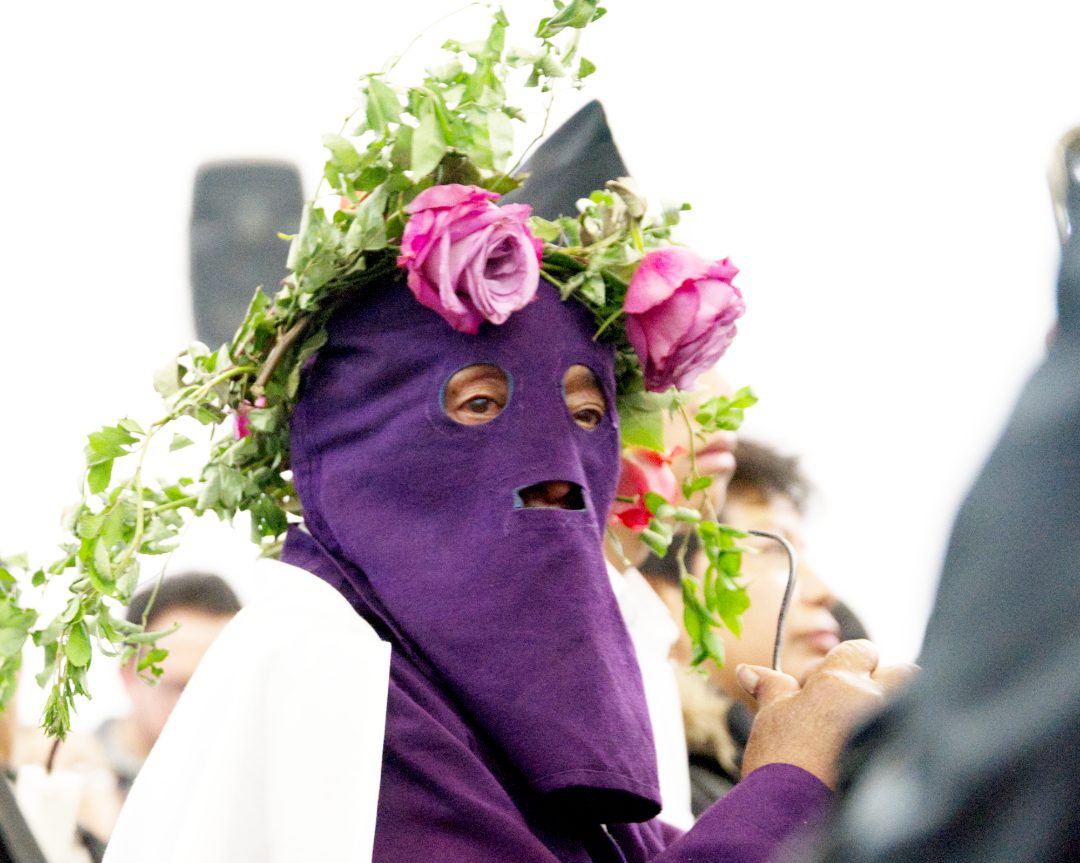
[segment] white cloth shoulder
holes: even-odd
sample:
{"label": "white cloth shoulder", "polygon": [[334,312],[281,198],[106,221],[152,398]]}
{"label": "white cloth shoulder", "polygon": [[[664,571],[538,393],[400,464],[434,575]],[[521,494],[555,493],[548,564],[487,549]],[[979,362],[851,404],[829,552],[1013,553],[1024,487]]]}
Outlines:
{"label": "white cloth shoulder", "polygon": [[688,831],[693,825],[687,744],[675,667],[669,656],[680,632],[667,607],[636,568],[629,567],[621,573],[608,561],[608,572],[619,607],[633,643],[642,677],[645,697],[656,748],[662,809],[659,817],[672,825]]}
{"label": "white cloth shoulder", "polygon": [[279,863],[314,860],[369,863],[372,853],[386,711],[390,649],[336,590],[308,572],[273,560],[256,563],[260,594],[230,622],[203,659],[136,780],[109,844],[105,863]]}

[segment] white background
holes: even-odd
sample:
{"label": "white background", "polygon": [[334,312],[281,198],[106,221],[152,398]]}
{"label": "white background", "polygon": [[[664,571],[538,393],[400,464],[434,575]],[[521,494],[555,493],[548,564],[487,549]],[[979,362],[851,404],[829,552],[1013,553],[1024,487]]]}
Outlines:
{"label": "white background", "polygon": [[[752,383],[761,398],[745,426],[746,432],[800,455],[821,492],[812,538],[816,565],[862,615],[890,659],[912,658],[918,649],[952,515],[1039,354],[1051,320],[1057,245],[1044,177],[1056,138],[1078,119],[1074,53],[1080,6],[1059,0],[1010,4],[962,2],[622,2],[611,0],[609,15],[586,34],[584,51],[600,68],[583,95],[568,93],[556,106],[563,118],[590,96],[603,99],[625,159],[648,193],[695,204],[678,236],[704,254],[733,259],[750,310],[723,367],[732,384]],[[408,0],[387,4],[309,0],[302,4],[191,1],[167,6],[132,2],[18,4],[7,12],[0,72],[3,82],[3,283],[0,289],[0,554],[28,550],[37,561],[52,560],[60,509],[77,495],[86,432],[126,415],[151,421],[158,413],[150,372],[193,337],[186,254],[192,183],[198,163],[212,158],[273,157],[299,162],[310,193],[321,168],[320,134],[337,130],[353,103],[354,83],[452,5]],[[101,667],[96,700],[81,711],[87,725],[118,708],[109,668]],[[247,549],[217,550],[205,541],[184,560],[236,569]],[[526,32],[550,7],[541,0],[516,0],[505,7]],[[441,31],[462,38],[481,35],[475,14]],[[20,712],[34,716],[34,695],[25,692]]]}

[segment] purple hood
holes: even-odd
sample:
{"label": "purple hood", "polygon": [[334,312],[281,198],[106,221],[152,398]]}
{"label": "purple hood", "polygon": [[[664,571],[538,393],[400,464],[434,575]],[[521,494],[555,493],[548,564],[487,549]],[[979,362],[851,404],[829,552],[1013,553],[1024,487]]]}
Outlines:
{"label": "purple hood", "polygon": [[[542,282],[536,301],[497,327],[485,323],[476,337],[453,331],[440,316],[419,305],[402,283],[390,281],[366,288],[331,320],[328,342],[305,375],[301,397],[292,417],[292,464],[308,531],[348,582],[355,606],[495,750],[526,787],[548,805],[605,823],[646,820],[659,809],[655,757],[639,671],[605,571],[602,539],[618,476],[619,447],[611,347],[592,342],[592,316],[576,302],[561,302],[554,287]],[[441,409],[442,390],[453,372],[477,362],[502,367],[511,383],[510,398],[500,415],[486,425],[460,426]],[[577,426],[563,403],[562,376],[572,364],[587,365],[601,382],[609,406],[604,421],[592,431]],[[584,510],[522,508],[516,492],[524,487],[553,479],[580,485]],[[395,733],[392,715],[387,726],[388,742]],[[291,560],[304,564],[298,549]]]}

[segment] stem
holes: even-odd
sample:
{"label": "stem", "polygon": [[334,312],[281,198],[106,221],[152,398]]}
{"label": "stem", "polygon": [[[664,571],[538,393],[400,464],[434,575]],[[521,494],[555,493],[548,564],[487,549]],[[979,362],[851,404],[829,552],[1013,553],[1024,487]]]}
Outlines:
{"label": "stem", "polygon": [[145,511],[151,515],[185,506],[189,506],[198,502],[198,496],[190,495],[162,504],[149,508]]}
{"label": "stem", "polygon": [[[679,404],[679,412],[687,428],[689,445],[689,454],[691,465],[691,477],[696,480],[700,478],[696,462],[696,451],[695,436],[691,420],[684,406]],[[712,521],[719,522],[719,518],[711,499],[708,494],[708,489],[702,489],[703,507]]]}
{"label": "stem", "polygon": [[545,137],[550,118],[555,96],[554,90],[552,90],[549,96],[545,112],[544,119],[541,130],[537,136],[528,144],[517,161],[503,176],[513,175],[522,165],[526,157],[538,142]]}
{"label": "stem", "polygon": [[135,471],[127,487],[134,485],[136,496],[136,514],[135,531],[131,541],[125,549],[118,561],[117,568],[122,568],[135,553],[139,547],[145,531],[145,502],[143,496],[144,488],[141,475],[143,465],[149,446],[150,441],[162,426],[152,426],[144,438]]}
{"label": "stem", "polygon": [[305,316],[287,330],[277,341],[259,372],[257,377],[252,387],[252,393],[261,394],[266,384],[281,361],[284,355],[309,324],[310,318]]}
{"label": "stem", "polygon": [[480,2],[471,2],[459,8],[451,11],[433,21],[429,24],[409,42],[403,50],[383,67],[383,75],[390,73],[421,38],[425,37],[432,28],[446,20],[459,14],[474,6],[482,6],[490,8],[489,4]]}
{"label": "stem", "polygon": [[145,631],[157,596],[164,579],[165,568],[163,567],[155,581],[150,597],[149,597],[141,617],[141,625]]}
{"label": "stem", "polygon": [[47,774],[51,774],[62,741],[58,736],[53,742],[46,760],[45,769]]}
{"label": "stem", "polygon": [[540,273],[542,277],[560,289],[564,293],[567,289],[565,282],[564,282],[555,276],[548,270],[541,268]]}
{"label": "stem", "polygon": [[622,315],[622,309],[618,309],[603,321],[592,338],[594,342],[598,340],[602,333]]}

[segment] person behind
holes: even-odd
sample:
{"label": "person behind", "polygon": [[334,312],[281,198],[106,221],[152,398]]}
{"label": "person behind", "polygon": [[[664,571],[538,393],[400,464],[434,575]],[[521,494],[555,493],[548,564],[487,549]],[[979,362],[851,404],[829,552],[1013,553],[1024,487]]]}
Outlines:
{"label": "person behind", "polygon": [[241,603],[230,586],[217,575],[195,572],[166,577],[159,585],[148,585],[135,594],[126,612],[128,622],[145,622],[148,631],[177,628],[159,641],[169,652],[161,678],[150,684],[140,677],[137,668],[138,656],[120,667],[120,673],[131,707],[128,715],[107,720],[95,732],[103,745],[122,795],[126,794],[144,761],[157,740],[168,718],[203,657],[220,632],[241,608]]}
{"label": "person behind", "polygon": [[[721,668],[709,662],[707,678],[687,669],[691,652],[685,634],[675,648],[675,657],[685,670],[678,677],[689,752],[693,811],[698,816],[739,781],[739,768],[753,720],[754,699],[739,684],[735,670],[741,665],[771,665],[778,614],[789,574],[789,562],[782,545],[772,540],[751,535],[739,543],[748,550],[742,559],[742,571],[751,606],[743,616],[740,637],[725,629],[720,632],[726,660]],[[865,632],[851,611],[842,606],[806,559],[804,509],[811,489],[795,458],[785,456],[762,444],[740,439],[735,448],[735,465],[720,512],[721,521],[743,530],[760,530],[784,536],[794,547],[798,559],[797,582],[787,620],[782,648],[783,670],[802,682],[840,640],[865,637]],[[652,556],[642,564],[642,572],[678,621],[682,616],[682,587],[674,551],[662,559]],[[701,577],[708,563],[693,536],[687,553],[691,571]],[[836,613],[843,614],[849,628],[845,631]]]}

